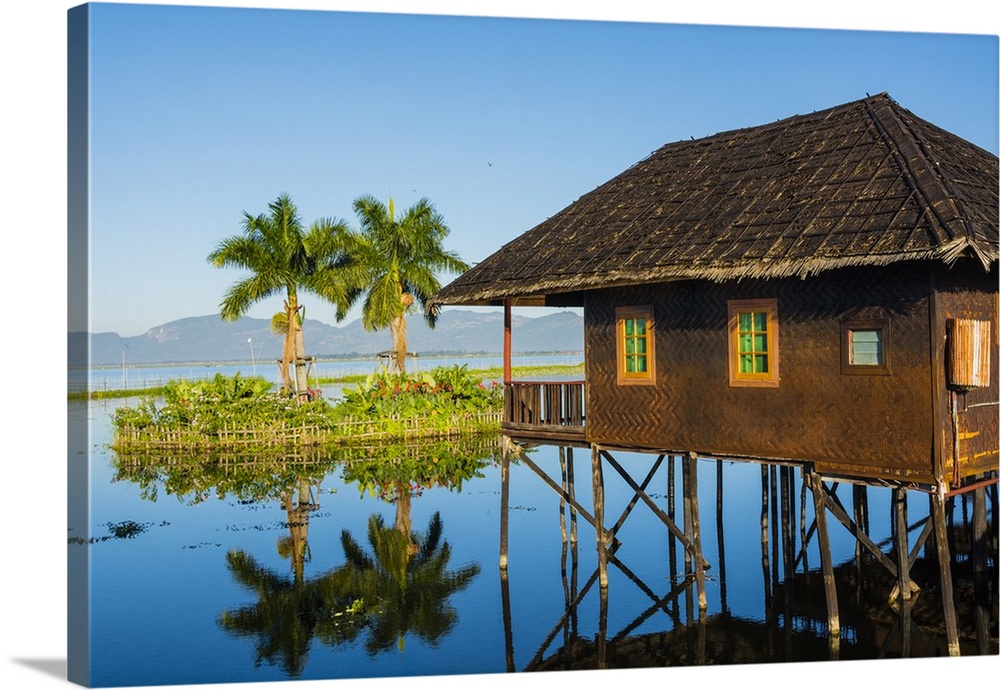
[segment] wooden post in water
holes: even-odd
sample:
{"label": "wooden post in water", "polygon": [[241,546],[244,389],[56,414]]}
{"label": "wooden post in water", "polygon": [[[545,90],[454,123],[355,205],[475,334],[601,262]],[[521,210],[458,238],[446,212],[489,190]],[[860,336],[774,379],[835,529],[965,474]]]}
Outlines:
{"label": "wooden post in water", "polygon": [[942,491],[932,493],[931,513],[940,574],[942,603],[949,656],[959,656],[960,654],[951,570],[950,551],[947,532],[948,513],[947,500]]}
{"label": "wooden post in water", "polygon": [[827,521],[825,501],[825,489],[821,476],[810,470],[809,479],[813,494],[817,532],[823,577],[829,625],[829,637],[832,653],[839,654],[840,638],[840,631],[839,610]]}
{"label": "wooden post in water", "polygon": [[761,562],[762,566],[765,600],[765,607],[768,611],[772,605],[772,596],[773,592],[770,572],[769,555],[769,499],[768,466],[761,464],[761,510],[760,519],[761,541]]}
{"label": "wooden post in water", "polygon": [[[855,484],[853,487],[853,518],[858,530],[868,534],[867,500],[867,485]],[[862,579],[862,561],[865,555],[862,542],[860,538],[856,538],[855,543],[855,560],[857,587],[859,593]]]}
{"label": "wooden post in water", "polygon": [[[687,503],[690,507],[691,523],[690,543],[694,552],[691,556],[693,563],[695,578],[698,590],[698,602],[700,611],[705,611],[707,607],[707,594],[705,590],[705,569],[701,546],[700,513],[698,495],[698,457],[696,453],[689,451],[686,455],[685,461],[689,466],[688,472],[689,480]],[[686,508],[684,517],[687,517],[688,510]]]}
{"label": "wooden post in water", "polygon": [[[567,460],[567,489],[570,499],[575,500],[575,490],[574,467],[573,448],[571,446],[566,448]],[[570,542],[575,545],[577,542],[577,510],[570,504]]]}
{"label": "wooden post in water", "polygon": [[[668,461],[667,484],[667,510],[668,516],[671,522],[676,522],[675,495],[675,456],[670,455]],[[668,531],[668,547],[670,571],[672,580],[672,584],[676,584],[677,573],[676,537]]]}
{"label": "wooden post in water", "polygon": [[988,555],[986,507],[986,486],[980,486],[974,490],[973,503],[972,554],[976,626],[979,655],[986,655],[990,653],[990,632],[989,628],[990,616],[990,584],[986,576]]}
{"label": "wooden post in water", "polygon": [[602,464],[599,445],[593,444],[592,449],[592,477],[594,501],[594,516],[597,545],[599,576],[600,589],[606,589],[608,585],[607,566],[607,546],[604,527],[604,488]]}
{"label": "wooden post in water", "polygon": [[776,466],[772,465],[769,468],[770,487],[771,523],[771,557],[772,581],[776,587],[779,580],[779,552],[780,544],[779,531],[780,527],[779,516],[779,496],[776,477],[777,471]]}
{"label": "wooden post in water", "polygon": [[505,436],[500,439],[502,444],[501,467],[501,490],[500,513],[500,555],[499,564],[502,571],[506,571],[508,564],[508,534],[509,512],[509,474],[511,447],[512,441]]}
{"label": "wooden post in water", "polygon": [[802,567],[806,587],[808,590],[810,583],[810,578],[807,553],[807,513],[806,511],[808,483],[806,479],[805,468],[802,468],[800,474],[801,489],[800,498],[800,536]]}
{"label": "wooden post in water", "polygon": [[716,460],[716,507],[717,544],[719,563],[719,575],[721,608],[724,613],[728,612],[726,581],[726,574],[724,536],[723,504],[724,500],[723,491],[723,461]]}
{"label": "wooden post in water", "polygon": [[565,553],[565,546],[568,540],[566,517],[566,504],[565,495],[568,495],[568,484],[566,460],[565,448],[560,446],[558,450],[559,454],[559,459],[561,479],[561,484],[564,494],[560,494],[559,511],[559,517],[562,542],[564,546],[564,555]]}
{"label": "wooden post in water", "polygon": [[909,601],[911,595],[907,525],[906,498],[907,493],[905,489],[893,488],[892,493],[894,511],[896,559],[898,586],[900,595],[904,602]]}
{"label": "wooden post in water", "polygon": [[[680,460],[681,464],[683,519],[683,532],[688,545],[692,544],[691,506],[690,501],[690,465],[683,456]],[[684,568],[685,582],[689,583],[692,575],[692,555],[689,547],[684,548]],[[685,590],[686,617],[689,623],[694,620],[693,603],[690,585]]]}

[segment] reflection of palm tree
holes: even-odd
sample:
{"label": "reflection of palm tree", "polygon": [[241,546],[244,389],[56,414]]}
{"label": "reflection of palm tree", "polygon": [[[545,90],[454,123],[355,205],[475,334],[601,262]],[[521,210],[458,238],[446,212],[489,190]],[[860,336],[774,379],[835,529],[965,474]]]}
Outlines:
{"label": "reflection of palm tree", "polygon": [[309,551],[308,546],[309,513],[320,507],[312,501],[311,485],[306,477],[299,477],[298,498],[295,502],[293,489],[288,489],[282,497],[282,507],[286,511],[289,536],[281,538],[278,543],[278,551],[281,556],[291,559],[293,572],[297,583],[302,581],[304,576],[304,565],[308,558]]}
{"label": "reflection of palm tree", "polygon": [[465,588],[480,571],[476,563],[451,572],[446,570],[451,554],[449,543],[441,541],[442,523],[439,513],[435,513],[430,522],[426,534],[406,533],[394,527],[387,527],[381,515],[373,515],[368,522],[368,540],[374,555],[369,556],[346,529],[341,536],[347,562],[336,574],[339,591],[352,592],[362,600],[371,628],[365,649],[373,655],[395,646],[402,651],[408,631],[433,645],[449,632],[457,620],[457,613],[447,602],[448,596]]}
{"label": "reflection of palm tree", "polygon": [[278,553],[292,561],[292,577],[278,575],[257,563],[254,558],[242,551],[233,551],[227,554],[227,564],[237,582],[258,594],[258,603],[238,610],[224,612],[220,618],[220,625],[231,633],[257,639],[257,663],[277,663],[291,676],[300,676],[307,657],[311,640],[315,636],[330,645],[356,639],[364,620],[353,613],[358,605],[350,593],[335,589],[332,573],[328,572],[308,582],[304,578],[304,564],[308,557],[308,537],[309,513],[318,507],[312,500],[311,485],[308,478],[300,477],[298,483],[298,497],[291,488],[283,495],[282,506],[288,518],[289,535],[278,541]]}
{"label": "reflection of palm tree", "polygon": [[231,551],[227,556],[227,564],[236,581],[257,593],[258,601],[254,604],[237,610],[223,612],[219,622],[224,629],[238,636],[256,638],[257,663],[279,664],[289,676],[299,676],[303,670],[313,635],[328,644],[339,644],[356,638],[364,621],[353,613],[355,601],[349,594],[338,591],[333,585],[332,573],[327,573],[311,581],[279,575],[262,566],[251,556],[242,551]]}

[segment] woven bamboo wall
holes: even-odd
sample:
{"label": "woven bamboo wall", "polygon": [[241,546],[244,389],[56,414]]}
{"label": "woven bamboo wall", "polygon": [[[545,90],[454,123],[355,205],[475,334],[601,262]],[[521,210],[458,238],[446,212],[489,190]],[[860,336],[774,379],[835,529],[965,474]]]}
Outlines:
{"label": "woven bamboo wall", "polygon": [[[996,403],[1000,398],[1000,364],[998,360],[998,313],[1000,306],[998,295],[998,278],[996,273],[965,272],[959,263],[953,271],[942,270],[936,278],[937,288],[936,302],[938,330],[946,334],[949,319],[966,319],[989,323],[989,386],[957,389],[957,402],[959,433],[960,476],[965,477],[997,469],[1000,456],[1000,437],[998,419],[1000,408]],[[946,476],[953,475],[954,435],[948,412],[947,390],[943,390],[941,405],[941,460]],[[948,342],[940,342],[938,356],[946,361],[950,355]],[[945,389],[947,385],[947,370],[940,373],[939,387]],[[974,279],[961,279],[960,275],[974,275]]]}
{"label": "woven bamboo wall", "polygon": [[[899,267],[830,271],[808,279],[719,283],[693,281],[592,292],[586,305],[588,408],[587,432],[590,442],[676,451],[693,450],[702,454],[816,462],[821,470],[864,477],[903,478],[912,481],[934,481],[933,453],[935,417],[932,392],[930,339],[931,269],[924,263]],[[728,377],[727,299],[774,298],[778,299],[780,383],[776,388],[731,388]],[[619,386],[615,384],[614,307],[650,303],[655,306],[657,382],[655,386]],[[845,375],[841,367],[841,323],[847,318],[889,317],[891,332],[891,376]]]}

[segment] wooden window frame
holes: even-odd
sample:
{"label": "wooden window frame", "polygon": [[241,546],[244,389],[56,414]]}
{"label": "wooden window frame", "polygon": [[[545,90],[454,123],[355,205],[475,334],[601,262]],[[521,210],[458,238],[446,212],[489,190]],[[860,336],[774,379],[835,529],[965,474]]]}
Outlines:
{"label": "wooden window frame", "polygon": [[[891,331],[889,318],[879,319],[850,320],[841,323],[841,371],[843,375],[887,376],[891,374],[890,360],[891,352]],[[882,363],[877,365],[855,364],[850,361],[851,331],[877,330],[882,332]]]}
{"label": "wooden window frame", "polygon": [[[617,307],[615,311],[616,326],[615,331],[616,369],[618,385],[655,385],[656,381],[655,350],[655,322],[652,304],[639,306]],[[639,317],[646,320],[646,348],[647,371],[640,373],[627,373],[625,365],[625,319]]]}
{"label": "wooden window frame", "polygon": [[[777,298],[755,299],[728,300],[728,355],[729,386],[734,387],[779,387],[779,339]],[[738,313],[749,311],[766,313],[768,372],[761,374],[751,374],[741,373],[739,369],[739,342]]]}

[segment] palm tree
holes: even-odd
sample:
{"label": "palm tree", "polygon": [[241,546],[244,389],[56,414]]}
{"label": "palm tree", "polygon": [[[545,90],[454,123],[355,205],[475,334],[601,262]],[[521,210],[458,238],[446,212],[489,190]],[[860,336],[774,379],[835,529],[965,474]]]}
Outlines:
{"label": "palm tree", "polygon": [[427,302],[441,287],[435,272],[461,273],[470,267],[454,253],[444,250],[442,242],[449,232],[442,216],[425,197],[396,217],[392,198],[386,205],[368,194],[355,199],[353,206],[360,223],[360,233],[353,236],[350,253],[356,267],[366,273],[361,289],[353,292],[350,297],[351,305],[363,294],[362,324],[367,331],[374,331],[389,327],[392,335],[396,370],[404,373],[407,353],[406,328],[406,314],[411,312],[415,303],[422,309],[427,324],[433,329],[438,315],[437,309],[428,306]]}
{"label": "palm tree", "polygon": [[[301,326],[305,310],[298,300],[298,290],[308,291],[333,303],[337,308],[337,319],[343,318],[349,301],[350,267],[345,263],[344,246],[349,230],[345,222],[337,219],[321,219],[304,230],[295,205],[287,194],[281,194],[269,206],[269,214],[252,215],[244,211],[243,234],[225,238],[207,258],[215,267],[235,267],[250,271],[250,275],[232,286],[226,293],[220,305],[222,319],[237,320],[256,302],[284,293],[284,343],[282,357],[283,390],[287,393],[291,388],[301,397],[307,393],[308,386],[305,350]],[[295,366],[294,386],[289,380],[288,368],[293,361]]]}

